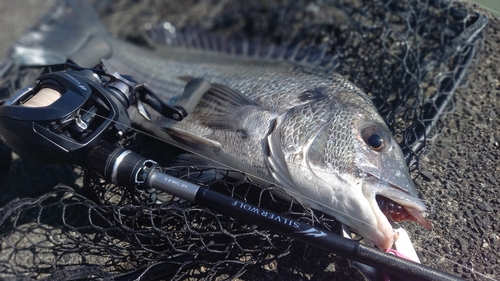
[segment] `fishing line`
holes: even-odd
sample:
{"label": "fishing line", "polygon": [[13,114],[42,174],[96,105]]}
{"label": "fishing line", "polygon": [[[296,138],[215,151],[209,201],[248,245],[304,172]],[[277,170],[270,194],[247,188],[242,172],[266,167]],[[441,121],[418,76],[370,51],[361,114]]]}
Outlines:
{"label": "fishing line", "polygon": [[[44,107],[53,103],[58,100],[61,96],[58,89],[45,87],[40,90],[37,94],[29,97],[28,101],[24,102],[23,106],[28,103],[28,107]],[[381,229],[367,222],[365,222],[348,214],[321,203],[313,199],[306,196],[280,186],[276,186],[286,193],[296,198],[304,198],[324,208],[332,211],[333,213],[342,215],[344,217],[348,217],[362,223],[371,228],[382,231]],[[126,124],[109,118],[95,112],[95,116],[100,118],[120,125],[130,130],[150,137],[158,140],[164,143],[169,143],[161,137],[143,130],[129,126],[130,123]],[[199,156],[217,163],[221,166],[234,170],[234,168],[204,156]],[[250,175],[250,176],[258,179],[261,181],[272,185],[273,183],[261,178]],[[81,112],[92,113],[84,108],[80,108]],[[294,165],[302,166],[311,169],[311,168],[299,163]],[[328,185],[326,181],[320,177],[317,177],[323,182]],[[188,149],[187,151],[199,155],[195,152],[191,151]],[[363,187],[363,182],[359,184]],[[315,215],[312,211],[311,214]],[[157,126],[155,123],[153,126]],[[243,171],[242,174],[246,174]],[[462,266],[460,266],[466,268],[468,267]],[[438,256],[440,255],[434,254]]]}
{"label": "fishing line", "polygon": [[[339,210],[333,208],[306,196],[296,192],[287,189],[274,183],[260,177],[247,173],[243,171],[238,171],[245,175],[249,175],[254,178],[258,179],[270,185],[276,186],[280,192],[284,192],[286,190],[285,194],[288,193],[292,194],[294,197],[298,197],[306,199],[311,201],[325,208],[337,213],[348,217],[358,221],[367,225],[375,229],[381,230],[378,227],[356,218],[351,216],[350,215]],[[127,126],[127,125],[115,120],[111,120],[111,121],[124,126],[138,133],[142,134],[160,141],[168,145],[175,145],[167,142],[162,138],[155,135],[131,126]],[[221,165],[229,169],[236,170],[232,167],[218,161],[199,154],[191,150],[183,148],[180,148],[196,155]],[[96,114],[96,117],[99,117],[103,119],[110,120],[110,119],[102,115]],[[83,108],[79,110],[85,112],[89,112]],[[212,167],[215,168],[222,168],[220,167]]]}
{"label": "fishing line", "polygon": [[[366,224],[371,227],[378,229],[377,227],[353,217],[338,210],[332,208],[298,193],[291,191],[290,192],[282,187],[275,184],[259,177],[255,177],[256,178],[277,187],[279,192],[283,192],[284,189],[286,192],[298,197],[305,198],[339,214],[346,216]],[[423,248],[418,245],[413,245],[422,251],[443,259],[450,263],[461,267],[469,270],[474,273],[479,274],[488,278],[488,279],[495,280],[485,274],[477,272],[474,269],[450,260],[445,257],[440,255],[437,253],[427,250]],[[133,131],[144,135],[160,141],[169,145],[174,145],[167,142],[163,139],[155,135],[145,131],[129,126],[118,121],[112,120],[114,122],[121,125],[125,126]],[[223,166],[236,171],[234,168],[226,165],[217,161],[196,153],[187,149],[182,148],[182,149],[194,154],[198,155],[204,158],[217,163]],[[97,117],[109,120],[107,117],[97,114],[96,113],[96,117]],[[237,171],[245,175],[249,174],[242,171]],[[86,112],[85,108],[80,110]],[[220,167],[211,167],[214,168],[222,168]],[[314,212],[311,212],[313,215],[314,217]],[[251,177],[254,177],[252,174]]]}
{"label": "fishing line", "polygon": [[[289,190],[282,186],[276,184],[260,177],[248,173],[243,171],[239,171],[232,167],[218,161],[197,153],[191,150],[181,147],[181,149],[185,150],[191,153],[221,165],[222,166],[229,169],[235,170],[251,177],[259,180],[273,186],[277,187],[279,192],[283,192],[286,196],[288,193],[298,198],[303,198],[315,203],[323,207],[336,213],[350,218],[358,221],[365,224],[370,227],[380,230],[378,227],[371,224],[367,222],[361,220],[339,210],[333,208],[306,196],[301,194],[294,191]],[[118,121],[112,120],[114,122],[121,125],[125,126],[134,131],[155,139],[160,141],[169,145],[175,146],[176,145],[167,142],[163,139],[155,135],[139,129],[129,126]],[[107,117],[96,114],[96,118],[97,116],[104,119],[109,120]],[[89,112],[82,108],[83,109],[79,109],[84,112]],[[221,167],[211,167],[214,168],[223,168]]]}
{"label": "fishing line", "polygon": [[434,256],[441,258],[446,261],[450,263],[466,269],[471,271],[472,273],[480,275],[483,277],[487,278],[487,279],[496,281],[498,279],[495,279],[492,277],[486,274],[482,273],[479,272],[470,267],[460,264],[449,259],[444,256],[441,256],[438,254],[421,247],[418,245],[414,245],[415,248],[417,248],[422,251]]}
{"label": "fishing line", "polygon": [[500,11],[486,6],[482,4],[477,2],[477,0],[472,0],[471,2],[474,4],[478,5],[482,8],[492,13],[492,14],[496,14],[500,19]]}

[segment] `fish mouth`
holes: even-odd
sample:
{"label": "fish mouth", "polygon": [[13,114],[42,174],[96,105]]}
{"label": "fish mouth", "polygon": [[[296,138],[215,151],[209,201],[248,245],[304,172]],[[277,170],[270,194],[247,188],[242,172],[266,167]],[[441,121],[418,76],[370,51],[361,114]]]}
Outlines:
{"label": "fish mouth", "polygon": [[424,217],[423,212],[413,207],[403,206],[392,200],[388,198],[381,195],[376,195],[376,200],[379,207],[382,212],[390,221],[399,222],[406,220],[411,220],[416,222],[420,224],[429,230],[432,230],[432,226],[431,222]]}
{"label": "fish mouth", "polygon": [[426,209],[425,205],[421,199],[408,193],[402,189],[381,180],[373,176],[368,176],[365,180],[365,187],[371,190],[372,204],[376,202],[378,208],[385,217],[392,223],[407,220],[415,221],[427,229],[432,231],[432,225],[430,221],[425,218]]}

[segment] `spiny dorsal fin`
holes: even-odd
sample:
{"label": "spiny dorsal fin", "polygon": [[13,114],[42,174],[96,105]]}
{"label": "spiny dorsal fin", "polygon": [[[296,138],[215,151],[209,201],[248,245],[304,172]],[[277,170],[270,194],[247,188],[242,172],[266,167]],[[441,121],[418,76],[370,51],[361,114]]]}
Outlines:
{"label": "spiny dorsal fin", "polygon": [[190,29],[183,30],[181,31],[168,22],[163,22],[147,30],[147,39],[153,45],[165,45],[175,47],[179,47],[197,49],[232,55],[262,59],[283,60],[290,61],[306,69],[313,69],[326,72],[332,72],[337,65],[337,61],[335,57],[327,52],[328,48],[328,44],[316,45],[304,45],[298,44],[294,45],[284,44],[265,44],[256,42],[227,40],[220,36],[201,31]]}

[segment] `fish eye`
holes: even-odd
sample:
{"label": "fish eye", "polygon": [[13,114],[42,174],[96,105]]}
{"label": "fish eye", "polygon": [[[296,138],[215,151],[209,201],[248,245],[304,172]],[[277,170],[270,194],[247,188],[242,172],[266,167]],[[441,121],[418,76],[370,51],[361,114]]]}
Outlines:
{"label": "fish eye", "polygon": [[371,148],[376,151],[380,151],[384,149],[386,147],[389,142],[389,136],[386,131],[381,128],[381,127],[374,125],[363,129],[362,134],[363,139],[367,145]]}
{"label": "fish eye", "polygon": [[373,134],[368,137],[368,142],[369,146],[375,149],[379,149],[383,145],[383,141],[381,136],[377,134]]}

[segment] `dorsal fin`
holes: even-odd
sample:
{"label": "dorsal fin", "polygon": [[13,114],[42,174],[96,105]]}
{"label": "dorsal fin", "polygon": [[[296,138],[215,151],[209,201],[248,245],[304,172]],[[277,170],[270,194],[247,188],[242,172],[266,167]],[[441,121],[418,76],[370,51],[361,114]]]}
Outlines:
{"label": "dorsal fin", "polygon": [[163,45],[203,50],[227,54],[253,58],[279,60],[284,60],[292,62],[302,67],[330,72],[336,67],[337,63],[336,57],[328,53],[328,44],[316,45],[311,45],[297,44],[293,45],[283,44],[266,44],[244,40],[242,41],[227,40],[218,35],[211,34],[207,32],[199,31],[192,29],[179,30],[170,23],[165,22],[152,27],[147,30],[147,40],[153,45]]}

